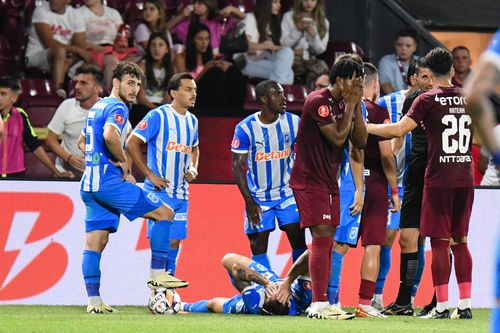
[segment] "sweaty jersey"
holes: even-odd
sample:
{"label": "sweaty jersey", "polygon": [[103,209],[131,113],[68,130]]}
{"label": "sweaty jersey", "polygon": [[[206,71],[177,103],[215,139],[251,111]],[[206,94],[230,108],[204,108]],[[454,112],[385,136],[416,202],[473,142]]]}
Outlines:
{"label": "sweaty jersey", "polygon": [[[163,189],[169,196],[175,199],[188,199],[188,183],[185,179],[185,175],[190,165],[192,152],[193,148],[199,145],[198,132],[198,121],[196,117],[188,111],[183,115],[174,110],[170,103],[159,107],[150,111],[136,127],[132,133],[146,143],[148,148],[147,157],[147,165],[155,174],[162,178],[166,179],[170,182],[168,187]],[[144,188],[151,191],[154,190],[154,186],[147,177],[144,183]]]}
{"label": "sweaty jersey", "polygon": [[344,116],[345,104],[343,101],[335,102],[329,88],[319,90],[311,92],[308,96],[304,105],[298,130],[296,146],[296,158],[294,167],[292,171],[290,186],[295,189],[312,189],[335,194],[338,193],[337,173],[338,173],[342,149],[331,144],[327,140],[320,132],[320,127],[328,125],[336,122]]}
{"label": "sweaty jersey", "polygon": [[293,153],[299,124],[299,117],[293,114],[285,112],[285,114],[279,116],[277,120],[270,124],[265,124],[260,121],[259,117],[260,111],[247,117],[236,126],[234,136],[231,147],[232,152],[240,154],[247,154],[247,180],[249,189],[253,197],[261,201],[279,200],[292,195],[289,185],[290,176],[293,165],[294,159]]}
{"label": "sweaty jersey", "polygon": [[407,115],[418,124],[422,123],[426,133],[428,144],[428,157],[425,176],[425,188],[456,188],[473,186],[474,180],[473,164],[471,153],[472,131],[472,119],[465,111],[465,98],[461,96],[459,87],[440,87],[431,90],[417,97]]}
{"label": "sweaty jersey", "polygon": [[[397,123],[403,116],[402,112],[404,101],[405,101],[404,90],[402,90],[386,95],[382,97],[378,100],[378,104],[389,112],[390,118],[392,123]],[[408,167],[411,148],[411,133],[407,133],[403,140],[403,144],[401,148],[396,156],[397,175],[398,187],[404,186],[405,178],[405,174]]]}
{"label": "sweaty jersey", "polygon": [[[354,179],[350,165],[350,161],[349,146],[350,144],[349,139],[347,139],[344,146],[342,153],[340,164],[339,182],[338,184],[341,191],[350,191],[354,192],[356,189]],[[367,113],[366,115],[366,105],[362,99],[361,104],[363,118],[366,122]]]}
{"label": "sweaty jersey", "polygon": [[81,180],[81,190],[87,192],[97,192],[102,188],[115,186],[122,182],[122,173],[121,169],[112,164],[111,161],[116,161],[106,144],[104,138],[104,130],[106,126],[112,126],[116,128],[121,136],[122,145],[124,145],[126,134],[123,130],[128,120],[128,107],[114,96],[110,96],[99,101],[95,104],[88,113],[82,132],[85,137],[85,170]]}

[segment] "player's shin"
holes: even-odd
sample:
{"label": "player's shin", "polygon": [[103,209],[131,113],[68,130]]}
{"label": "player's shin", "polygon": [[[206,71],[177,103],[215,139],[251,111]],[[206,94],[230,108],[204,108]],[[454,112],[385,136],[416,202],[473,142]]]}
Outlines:
{"label": "player's shin", "polygon": [[102,304],[102,302],[99,291],[101,274],[100,267],[101,253],[94,251],[88,250],[83,251],[82,271],[89,300],[89,305],[96,306]]}
{"label": "player's shin", "polygon": [[167,272],[173,276],[175,275],[176,268],[179,254],[180,250],[180,247],[173,248],[171,247],[168,252],[168,259],[166,269]]}
{"label": "player's shin", "polygon": [[401,253],[400,274],[400,281],[399,290],[396,302],[396,304],[401,305],[406,305],[411,303],[411,295],[414,285],[415,277],[417,273],[418,269],[418,255],[417,251],[412,253]]}
{"label": "player's shin", "polygon": [[170,230],[172,225],[172,221],[159,221],[154,223],[151,232],[150,240],[151,254],[151,266],[150,273],[152,277],[157,276],[161,274],[165,271],[170,244]]}
{"label": "player's shin", "polygon": [[412,290],[412,298],[414,298],[418,289],[423,273],[425,265],[425,245],[419,245],[418,248],[418,261],[417,272],[414,281],[413,289]]}
{"label": "player's shin", "polygon": [[338,304],[339,302],[339,288],[341,276],[341,272],[343,263],[343,255],[333,250],[331,264],[331,272],[328,287],[328,302],[333,305]]}
{"label": "player's shin", "polygon": [[458,307],[460,310],[469,309],[471,308],[471,299],[470,301],[471,293],[472,269],[472,258],[470,252],[468,248],[467,243],[461,243],[456,245],[451,246],[452,251],[455,258],[454,266],[459,290],[459,303]]}
{"label": "player's shin", "polygon": [[436,293],[437,303],[437,311],[442,312],[448,309],[448,284],[450,271],[449,250],[449,240],[433,238],[431,239],[432,255],[432,275]]}
{"label": "player's shin", "polygon": [[375,299],[380,298],[379,302],[381,300],[385,283],[391,264],[391,246],[382,246],[380,254],[380,266],[379,273],[377,279],[375,291]]}

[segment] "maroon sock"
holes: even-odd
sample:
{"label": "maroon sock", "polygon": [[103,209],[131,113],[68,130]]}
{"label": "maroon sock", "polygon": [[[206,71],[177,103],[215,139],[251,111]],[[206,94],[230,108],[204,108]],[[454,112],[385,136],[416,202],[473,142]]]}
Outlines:
{"label": "maroon sock", "polygon": [[432,256],[432,266],[431,266],[433,281],[436,291],[437,302],[444,302],[448,300],[447,292],[450,272],[451,269],[449,255],[449,241],[435,238],[431,238]]}
{"label": "maroon sock", "polygon": [[376,282],[370,281],[365,279],[361,279],[359,291],[359,304],[368,305],[370,305],[375,291],[376,286]]}
{"label": "maroon sock", "polygon": [[333,243],[333,237],[316,237],[318,238],[313,238],[312,243],[311,251],[309,259],[309,267],[312,285],[313,302],[324,302],[328,301],[327,294],[328,285],[331,267],[331,259]]}
{"label": "maroon sock", "polygon": [[461,243],[451,247],[455,258],[454,264],[456,276],[459,288],[460,299],[470,298],[471,291],[472,273],[472,266],[473,268],[472,257],[470,251],[469,251],[467,243]]}

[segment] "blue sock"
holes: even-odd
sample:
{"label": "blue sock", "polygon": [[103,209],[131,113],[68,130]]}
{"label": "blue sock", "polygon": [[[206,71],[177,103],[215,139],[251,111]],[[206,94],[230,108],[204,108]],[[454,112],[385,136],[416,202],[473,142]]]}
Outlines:
{"label": "blue sock", "polygon": [[96,296],[100,296],[99,290],[100,286],[100,282],[101,274],[100,267],[101,253],[89,250],[84,250],[83,254],[82,267],[82,271],[86,287],[87,293],[89,297]]}
{"label": "blue sock", "polygon": [[391,247],[386,246],[382,246],[381,248],[380,257],[380,267],[378,277],[376,283],[375,295],[376,294],[383,294],[384,285],[385,285],[386,278],[390,269],[391,263]]}
{"label": "blue sock", "polygon": [[208,307],[207,308],[208,301],[206,300],[201,300],[194,303],[186,303],[183,310],[189,312],[205,313],[209,312]]}
{"label": "blue sock", "polygon": [[497,304],[492,310],[491,317],[491,328],[490,332],[497,333],[495,332],[500,332],[500,306],[499,308]]}
{"label": "blue sock", "polygon": [[328,302],[331,304],[337,304],[338,302],[339,287],[341,275],[342,266],[343,262],[343,255],[333,250],[331,266],[331,273],[328,288]]}
{"label": "blue sock", "polygon": [[265,267],[269,269],[271,269],[271,267],[269,259],[266,252],[262,254],[256,255],[252,255],[252,260],[263,265]]}
{"label": "blue sock", "polygon": [[299,248],[297,249],[292,249],[292,259],[294,263],[307,249],[308,248]]}
{"label": "blue sock", "polygon": [[422,277],[425,265],[425,246],[423,245],[419,245],[418,248],[418,263],[417,270],[415,278],[412,292],[412,296],[415,297],[416,293]]}
{"label": "blue sock", "polygon": [[172,225],[172,221],[159,221],[155,222],[151,230],[150,242],[151,252],[152,253],[151,260],[151,269],[165,269],[170,245],[170,230]]}
{"label": "blue sock", "polygon": [[177,260],[179,252],[179,248],[170,248],[168,252],[168,261],[166,267],[166,271],[169,271],[171,275],[175,275],[176,266],[177,264]]}

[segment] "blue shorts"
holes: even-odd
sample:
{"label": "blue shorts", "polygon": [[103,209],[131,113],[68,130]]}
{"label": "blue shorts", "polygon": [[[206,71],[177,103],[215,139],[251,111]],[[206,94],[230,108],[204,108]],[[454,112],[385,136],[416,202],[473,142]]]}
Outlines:
{"label": "blue shorts", "polygon": [[349,207],[353,204],[355,191],[340,190],[340,223],[336,230],[334,240],[339,243],[343,243],[352,246],[356,246],[358,238],[361,217],[361,213],[354,216],[351,215],[351,212]]}
{"label": "blue shorts", "polygon": [[[173,224],[170,233],[170,239],[182,240],[187,238],[187,230],[188,200],[171,198],[168,194],[164,192],[155,193],[159,198],[173,210],[175,214]],[[154,221],[148,219],[148,233],[147,235],[149,239],[152,228],[154,224]]]}
{"label": "blue shorts", "polygon": [[[388,214],[387,229],[394,229],[399,230],[400,221],[401,211],[396,212],[394,213],[389,210]],[[403,187],[398,187],[398,192],[401,202],[403,202],[405,188]],[[389,190],[389,195],[390,197],[391,193]]]}
{"label": "blue shorts", "polygon": [[293,195],[282,199],[269,202],[262,202],[256,199],[256,202],[260,205],[262,210],[261,223],[258,227],[251,224],[245,211],[244,227],[246,235],[276,229],[276,220],[280,229],[286,225],[300,222],[299,214],[295,199]]}
{"label": "blue shorts", "polygon": [[120,214],[124,215],[131,221],[141,216],[162,206],[163,202],[153,193],[148,192],[129,182],[123,182],[117,186],[101,189],[96,192],[88,192],[80,191],[81,197],[85,204],[86,208],[86,214],[85,218],[86,228],[86,232],[97,230],[108,230],[111,234],[117,231],[119,224]]}

